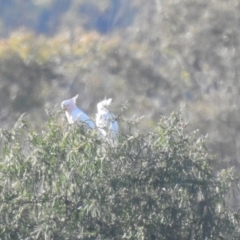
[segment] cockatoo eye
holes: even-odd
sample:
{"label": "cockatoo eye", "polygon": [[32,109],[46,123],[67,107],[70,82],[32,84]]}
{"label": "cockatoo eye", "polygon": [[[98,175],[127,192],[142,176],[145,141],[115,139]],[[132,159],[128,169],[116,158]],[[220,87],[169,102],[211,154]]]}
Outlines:
{"label": "cockatoo eye", "polygon": [[68,105],[69,104],[62,104],[62,109],[65,110],[66,110],[66,109]]}

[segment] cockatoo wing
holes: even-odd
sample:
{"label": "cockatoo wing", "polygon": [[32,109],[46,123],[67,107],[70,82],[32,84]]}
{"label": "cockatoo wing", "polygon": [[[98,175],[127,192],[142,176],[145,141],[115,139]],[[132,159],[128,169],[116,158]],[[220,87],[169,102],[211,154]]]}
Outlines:
{"label": "cockatoo wing", "polygon": [[116,122],[115,117],[112,113],[109,120],[109,135],[113,145],[115,145],[117,142],[118,136],[118,132],[119,130],[117,120]]}
{"label": "cockatoo wing", "polygon": [[118,132],[118,123],[117,123],[115,115],[111,113],[108,113],[106,117],[107,121],[107,128],[111,131],[119,133]]}
{"label": "cockatoo wing", "polygon": [[76,107],[72,113],[72,118],[73,122],[77,122],[79,121],[84,123],[91,128],[95,128],[95,126],[94,122],[90,119],[88,115],[78,108]]}
{"label": "cockatoo wing", "polygon": [[109,128],[109,129],[117,134],[118,134],[119,129],[117,121],[113,120],[114,121],[111,121]]}

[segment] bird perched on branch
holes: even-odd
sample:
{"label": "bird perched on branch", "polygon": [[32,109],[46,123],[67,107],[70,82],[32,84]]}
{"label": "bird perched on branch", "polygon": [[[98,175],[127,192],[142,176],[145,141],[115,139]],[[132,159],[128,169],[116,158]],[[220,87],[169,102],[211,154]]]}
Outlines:
{"label": "bird perched on branch", "polygon": [[97,104],[97,108],[98,112],[96,115],[96,125],[99,130],[103,136],[107,138],[111,144],[112,143],[114,146],[117,142],[119,128],[118,130],[118,123],[117,123],[115,115],[110,112],[109,110],[110,104],[111,106],[112,99],[105,99]]}
{"label": "bird perched on branch", "polygon": [[75,122],[81,122],[85,124],[90,128],[95,128],[95,123],[90,119],[88,115],[81,110],[76,106],[76,101],[78,97],[78,95],[76,95],[76,96],[70,99],[64,100],[61,104],[62,109],[64,110],[68,121],[71,124]]}

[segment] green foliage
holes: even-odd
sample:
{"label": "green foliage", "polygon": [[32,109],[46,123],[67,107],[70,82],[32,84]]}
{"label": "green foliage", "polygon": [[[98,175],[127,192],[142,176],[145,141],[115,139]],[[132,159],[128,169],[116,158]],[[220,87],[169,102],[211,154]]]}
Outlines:
{"label": "green foliage", "polygon": [[173,114],[168,118],[163,118],[156,129],[145,134],[139,133],[133,123],[121,123],[125,130],[121,133],[118,146],[113,147],[99,137],[97,132],[85,129],[83,125],[59,125],[57,121],[59,114],[50,115],[48,123],[41,133],[34,132],[28,122],[21,118],[12,130],[1,130],[2,142],[2,151],[0,165],[0,239],[7,239],[145,239],[181,240],[190,239],[202,240],[207,239],[234,239],[236,232],[232,215],[225,207],[224,200],[231,177],[231,171],[222,173],[217,177],[213,172],[214,160],[210,158],[204,146],[204,140],[196,137],[195,133],[188,135],[184,134],[186,125],[179,114]]}

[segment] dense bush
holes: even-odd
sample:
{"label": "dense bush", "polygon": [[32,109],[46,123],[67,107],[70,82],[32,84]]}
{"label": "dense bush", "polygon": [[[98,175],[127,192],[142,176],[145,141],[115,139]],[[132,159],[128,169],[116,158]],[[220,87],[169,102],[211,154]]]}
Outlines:
{"label": "dense bush", "polygon": [[197,138],[195,133],[188,135],[184,134],[186,125],[179,114],[173,114],[168,119],[164,118],[160,121],[157,128],[145,134],[140,134],[133,122],[123,123],[118,146],[114,148],[99,138],[97,132],[86,130],[84,126],[60,124],[56,119],[62,118],[58,114],[50,115],[49,121],[41,134],[32,130],[30,124],[21,117],[12,130],[1,130],[2,142],[2,150],[0,166],[0,239],[127,239],[157,239],[174,240],[237,239],[236,231],[231,213],[225,208],[224,199],[230,183],[231,171],[223,171],[216,176],[213,172],[214,160],[208,155],[202,138]]}

